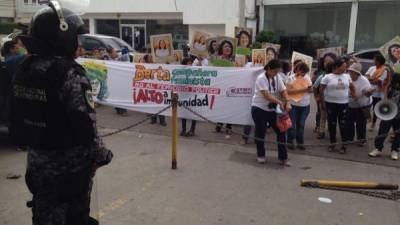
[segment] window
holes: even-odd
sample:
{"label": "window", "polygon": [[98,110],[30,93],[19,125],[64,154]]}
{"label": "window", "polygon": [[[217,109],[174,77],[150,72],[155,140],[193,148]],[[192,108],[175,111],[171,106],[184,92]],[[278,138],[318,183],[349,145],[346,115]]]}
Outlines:
{"label": "window", "polygon": [[395,37],[395,36],[400,34],[400,20],[398,14],[400,10],[400,1],[387,1],[385,2],[359,2],[359,8],[357,22],[356,34],[355,43],[355,50],[358,50],[374,48],[378,48]]}
{"label": "window", "polygon": [[269,31],[273,31],[280,41],[281,47],[280,58],[289,58],[292,51],[296,51],[316,57],[316,49],[331,47],[347,47],[351,10],[351,3],[330,4],[326,3],[324,4],[298,4],[269,6],[265,6],[264,28]]}
{"label": "window", "polygon": [[119,21],[117,20],[96,20],[96,33],[98,34],[102,34],[110,36],[120,37],[120,30]]}
{"label": "window", "polygon": [[101,48],[105,48],[105,47],[102,42],[99,41],[95,39],[91,38],[82,38],[82,44],[85,50],[86,50],[90,51],[96,48],[98,49]]}

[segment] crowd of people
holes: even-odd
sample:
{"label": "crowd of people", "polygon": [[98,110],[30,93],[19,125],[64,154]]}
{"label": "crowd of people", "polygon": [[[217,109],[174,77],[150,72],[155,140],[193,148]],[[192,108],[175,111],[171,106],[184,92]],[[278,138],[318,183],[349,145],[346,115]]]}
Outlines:
{"label": "crowd of people", "polygon": [[[375,105],[382,99],[394,99],[398,105],[399,87],[399,76],[380,54],[374,57],[374,66],[368,69],[367,74],[362,74],[362,66],[356,59],[346,56],[338,56],[332,53],[327,53],[320,59],[316,70],[312,70],[305,62],[298,60],[292,63],[277,60],[275,55],[264,67],[264,73],[260,74],[255,83],[254,94],[251,105],[251,113],[255,126],[255,140],[257,151],[257,160],[260,164],[265,162],[265,146],[263,141],[268,129],[272,129],[276,134],[278,145],[278,157],[283,165],[288,165],[287,149],[293,149],[306,150],[307,144],[304,137],[305,127],[311,111],[311,98],[314,97],[317,109],[314,132],[317,139],[324,139],[326,130],[328,131],[330,144],[328,151],[346,154],[348,143],[356,141],[358,146],[363,147],[367,141],[367,125],[370,121],[369,131],[373,131],[376,127],[378,118],[374,112]],[[79,46],[77,52],[77,56],[101,60],[130,61],[128,49],[123,49],[119,52],[115,49],[94,49],[89,55],[83,47]],[[19,50],[21,43],[16,40],[5,43],[2,53],[11,74],[27,52]],[[374,157],[381,155],[385,138],[393,127],[395,131],[400,128],[400,118],[398,114],[394,120],[380,122],[378,136],[375,140],[375,148],[368,155]],[[204,66],[210,66],[207,57],[189,55],[181,61],[181,65]],[[277,119],[280,113],[286,113],[290,118],[292,125],[287,131],[281,131],[277,126]],[[397,131],[390,135],[392,140],[391,158],[397,161],[400,144],[400,136]],[[188,120],[182,119],[182,127],[180,135],[186,137],[194,136],[196,129],[196,121],[192,121],[189,130],[186,126]],[[232,131],[232,125],[218,123],[215,129],[217,133],[226,132],[226,138],[230,138]],[[251,139],[252,126],[244,126],[241,144],[248,144]],[[167,126],[165,116],[157,116],[151,115],[151,124],[158,124],[162,126]],[[149,52],[141,58],[141,63],[154,63],[152,56]],[[126,109],[116,108],[116,114],[123,116],[127,114]],[[290,99],[288,95],[297,95],[302,96],[296,101]],[[306,86],[299,88],[294,84],[300,82],[307,82]],[[337,127],[339,128],[341,146],[337,144]],[[261,64],[257,60],[256,64]]]}

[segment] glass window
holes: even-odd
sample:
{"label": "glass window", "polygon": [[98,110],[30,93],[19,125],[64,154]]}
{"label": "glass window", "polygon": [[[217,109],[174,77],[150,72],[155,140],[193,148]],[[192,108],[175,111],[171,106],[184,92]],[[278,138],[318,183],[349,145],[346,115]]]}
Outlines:
{"label": "glass window", "polygon": [[356,36],[355,43],[355,50],[358,50],[374,48],[378,48],[395,37],[395,36],[400,34],[400,20],[398,14],[400,10],[400,1],[386,1],[384,2],[359,2],[359,8],[357,22]]}
{"label": "glass window", "polygon": [[82,44],[85,49],[90,51],[96,48],[98,49],[101,48],[105,48],[105,47],[102,42],[101,42],[98,40],[91,38],[82,38],[82,40],[81,38]]}
{"label": "glass window", "polygon": [[145,20],[121,20],[121,24],[145,24]]}
{"label": "glass window", "polygon": [[119,21],[117,20],[96,20],[96,33],[110,36],[120,37],[120,30]]}
{"label": "glass window", "polygon": [[347,46],[351,11],[351,3],[329,4],[325,4],[298,4],[271,6],[265,6],[265,15],[264,22],[265,30],[273,31],[279,40],[282,47],[280,54],[280,58],[289,58],[292,52],[296,51],[316,57],[316,49],[330,47]]}
{"label": "glass window", "polygon": [[181,20],[147,20],[146,22],[147,42],[149,46],[150,44],[150,35],[165,34],[171,33],[174,41],[174,48],[177,49],[183,49],[183,46],[187,44],[188,42],[188,26],[183,24]]}

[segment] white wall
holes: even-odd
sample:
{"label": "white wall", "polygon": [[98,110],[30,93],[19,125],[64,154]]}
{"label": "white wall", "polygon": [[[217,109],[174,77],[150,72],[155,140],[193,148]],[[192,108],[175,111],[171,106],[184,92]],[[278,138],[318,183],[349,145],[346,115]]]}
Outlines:
{"label": "white wall", "polygon": [[13,18],[15,17],[14,12],[15,12],[14,7],[14,0],[0,0],[0,17],[4,17]]}

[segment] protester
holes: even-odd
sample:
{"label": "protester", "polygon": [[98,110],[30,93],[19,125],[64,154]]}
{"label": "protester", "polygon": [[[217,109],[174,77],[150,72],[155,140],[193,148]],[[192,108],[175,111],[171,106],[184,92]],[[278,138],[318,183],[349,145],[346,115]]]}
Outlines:
{"label": "protester", "polygon": [[356,99],[355,96],[355,89],[350,76],[345,73],[347,66],[345,62],[341,59],[337,59],[334,63],[333,68],[333,73],[325,75],[321,82],[320,93],[325,93],[321,95],[321,101],[325,102],[325,105],[321,104],[323,109],[326,107],[328,121],[328,125],[330,140],[331,145],[329,147],[329,151],[335,151],[336,139],[336,131],[337,123],[339,123],[341,137],[343,144],[340,151],[341,155],[346,153],[346,147],[345,142],[348,141],[348,133],[345,129],[347,112],[348,110],[349,97],[349,93],[351,93],[351,96]]}
{"label": "protester", "polygon": [[372,102],[371,96],[374,91],[369,82],[368,79],[361,74],[362,69],[362,65],[359,63],[355,63],[350,66],[348,70],[352,79],[352,82],[356,90],[355,94],[355,98],[350,99],[348,112],[346,129],[349,133],[349,137],[348,141],[354,141],[355,134],[357,134],[357,140],[361,142],[359,142],[359,146],[361,147],[365,145],[366,141],[367,119],[369,118],[369,114]]}
{"label": "protester", "polygon": [[15,74],[19,66],[23,61],[24,60],[26,55],[21,54],[20,52],[19,45],[14,41],[7,41],[3,45],[1,53],[5,60],[4,62],[5,62],[7,69],[13,80],[15,76]]}
{"label": "protester", "polygon": [[[265,163],[265,151],[264,140],[266,134],[267,122],[271,125],[277,136],[278,146],[278,157],[282,165],[289,166],[288,161],[287,163],[288,157],[286,147],[284,143],[286,143],[286,134],[280,131],[277,126],[277,113],[276,111],[277,107],[289,112],[291,108],[285,86],[279,76],[277,76],[281,68],[280,61],[273,59],[265,67],[265,72],[257,77],[255,87],[255,92],[252,101],[252,115],[255,125],[255,131],[257,150],[257,163]],[[281,97],[284,100],[280,100]]]}
{"label": "protester", "polygon": [[[313,92],[311,79],[308,74],[310,70],[306,63],[300,63],[296,65],[294,70],[295,74],[288,78],[287,85],[287,92],[289,96],[293,94],[301,94],[303,95],[299,101],[290,100],[290,102],[292,109],[290,112],[290,117],[292,121],[292,128],[288,132],[288,149],[294,149],[294,140],[296,138],[297,148],[301,150],[305,150],[304,141],[304,133],[305,123],[308,116],[310,112],[310,101],[312,90]],[[307,87],[295,88],[293,84],[297,82],[309,83]]]}
{"label": "protester", "polygon": [[196,66],[209,66],[209,62],[206,56],[205,58],[204,55],[199,54],[199,56],[197,56],[193,62],[193,64],[191,65]]}
{"label": "protester", "polygon": [[375,129],[377,118],[376,114],[374,112],[375,105],[381,100],[383,99],[384,92],[383,91],[383,85],[388,76],[386,69],[385,63],[386,61],[384,57],[380,54],[379,54],[374,57],[374,62],[375,66],[372,66],[366,73],[366,75],[375,91],[372,96],[373,102],[372,101],[373,109],[372,107],[373,113],[372,122],[370,128],[371,131]]}
{"label": "protester", "polygon": [[[196,122],[197,122],[196,120],[192,120],[191,126],[189,132],[186,132],[186,124],[187,120],[186,119],[182,119],[182,129],[180,135],[180,136],[191,137],[195,135]],[[187,57],[182,60],[182,65],[186,65],[191,66],[193,63],[191,59],[192,58]]]}
{"label": "protester", "polygon": [[130,62],[129,51],[130,50],[126,47],[123,47],[121,50],[121,55],[118,60],[119,61],[126,62]]}
{"label": "protester", "polygon": [[337,57],[334,53],[328,53],[324,55],[324,57],[320,59],[318,63],[318,67],[313,76],[312,81],[314,82],[313,86],[314,90],[314,95],[316,102],[317,106],[316,121],[316,126],[314,130],[315,133],[317,133],[317,139],[323,139],[325,136],[325,132],[327,120],[327,114],[324,107],[322,106],[326,103],[322,101],[322,99],[321,95],[323,95],[324,94],[320,92],[320,84],[323,77],[327,74],[329,74],[333,72],[333,66],[332,66]]}
{"label": "protester", "polygon": [[[369,153],[369,156],[372,157],[380,156],[384,147],[384,142],[391,128],[393,128],[395,133],[391,148],[391,159],[398,160],[398,156],[400,145],[400,111],[397,114],[394,119],[386,121],[382,120],[379,127],[378,135],[375,139],[375,149]],[[400,78],[400,73],[396,72],[392,77],[392,80],[386,93],[388,99],[394,102],[400,110]]]}

